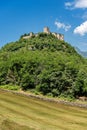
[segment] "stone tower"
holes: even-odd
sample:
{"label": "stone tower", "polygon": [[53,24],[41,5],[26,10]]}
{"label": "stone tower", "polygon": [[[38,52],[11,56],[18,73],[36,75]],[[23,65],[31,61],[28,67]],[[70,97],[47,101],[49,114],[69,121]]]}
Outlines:
{"label": "stone tower", "polygon": [[49,34],[50,32],[49,28],[48,27],[44,27],[44,33],[45,33]]}

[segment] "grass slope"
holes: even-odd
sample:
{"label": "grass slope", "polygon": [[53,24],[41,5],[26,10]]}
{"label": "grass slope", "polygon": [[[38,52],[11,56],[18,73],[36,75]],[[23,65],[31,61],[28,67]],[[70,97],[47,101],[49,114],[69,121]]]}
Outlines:
{"label": "grass slope", "polygon": [[0,90],[0,130],[87,130],[87,109],[80,108],[68,106],[67,105],[57,104],[51,102],[41,101],[41,100],[29,97],[29,98],[24,96],[13,94],[9,92],[4,92]]}

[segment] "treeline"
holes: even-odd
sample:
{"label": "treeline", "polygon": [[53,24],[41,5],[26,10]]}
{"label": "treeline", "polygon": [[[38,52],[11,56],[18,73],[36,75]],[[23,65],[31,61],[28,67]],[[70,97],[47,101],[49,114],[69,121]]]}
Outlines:
{"label": "treeline", "polygon": [[19,39],[19,41],[5,45],[0,51],[0,85],[4,85],[9,84],[16,85],[20,86],[23,90],[29,90],[27,89],[33,90],[37,92],[39,92],[45,95],[56,96],[62,96],[66,97],[68,96],[72,98],[74,97],[83,96],[87,96],[87,61],[78,54],[77,53],[73,47],[72,47],[67,43],[63,41],[60,41],[52,35],[48,35],[43,33],[39,33],[37,37],[33,37],[29,39],[26,40],[22,38]]}

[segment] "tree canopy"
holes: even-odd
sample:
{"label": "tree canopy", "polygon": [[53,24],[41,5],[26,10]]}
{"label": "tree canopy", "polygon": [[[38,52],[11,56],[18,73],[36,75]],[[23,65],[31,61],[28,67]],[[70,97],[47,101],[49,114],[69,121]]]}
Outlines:
{"label": "tree canopy", "polygon": [[45,95],[60,96],[62,95],[66,97],[68,96],[72,97],[83,96],[87,96],[87,60],[80,56],[70,44],[63,41],[58,40],[56,37],[51,34],[39,33],[37,37],[33,36],[31,38],[27,39],[23,39],[23,37],[21,37],[18,41],[6,44],[5,46],[1,48],[0,53],[0,85],[4,85],[8,84],[17,85],[21,87],[24,90],[32,89]]}

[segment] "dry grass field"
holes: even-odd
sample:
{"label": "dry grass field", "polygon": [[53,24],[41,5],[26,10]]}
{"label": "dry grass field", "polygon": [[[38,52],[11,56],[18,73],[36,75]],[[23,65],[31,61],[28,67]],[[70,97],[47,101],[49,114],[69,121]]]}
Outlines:
{"label": "dry grass field", "polygon": [[0,90],[0,130],[87,130],[87,109],[83,108],[68,106],[69,105],[57,104],[52,102],[42,101],[38,99],[30,97],[23,96],[21,95],[13,94],[9,92],[5,92]]}

